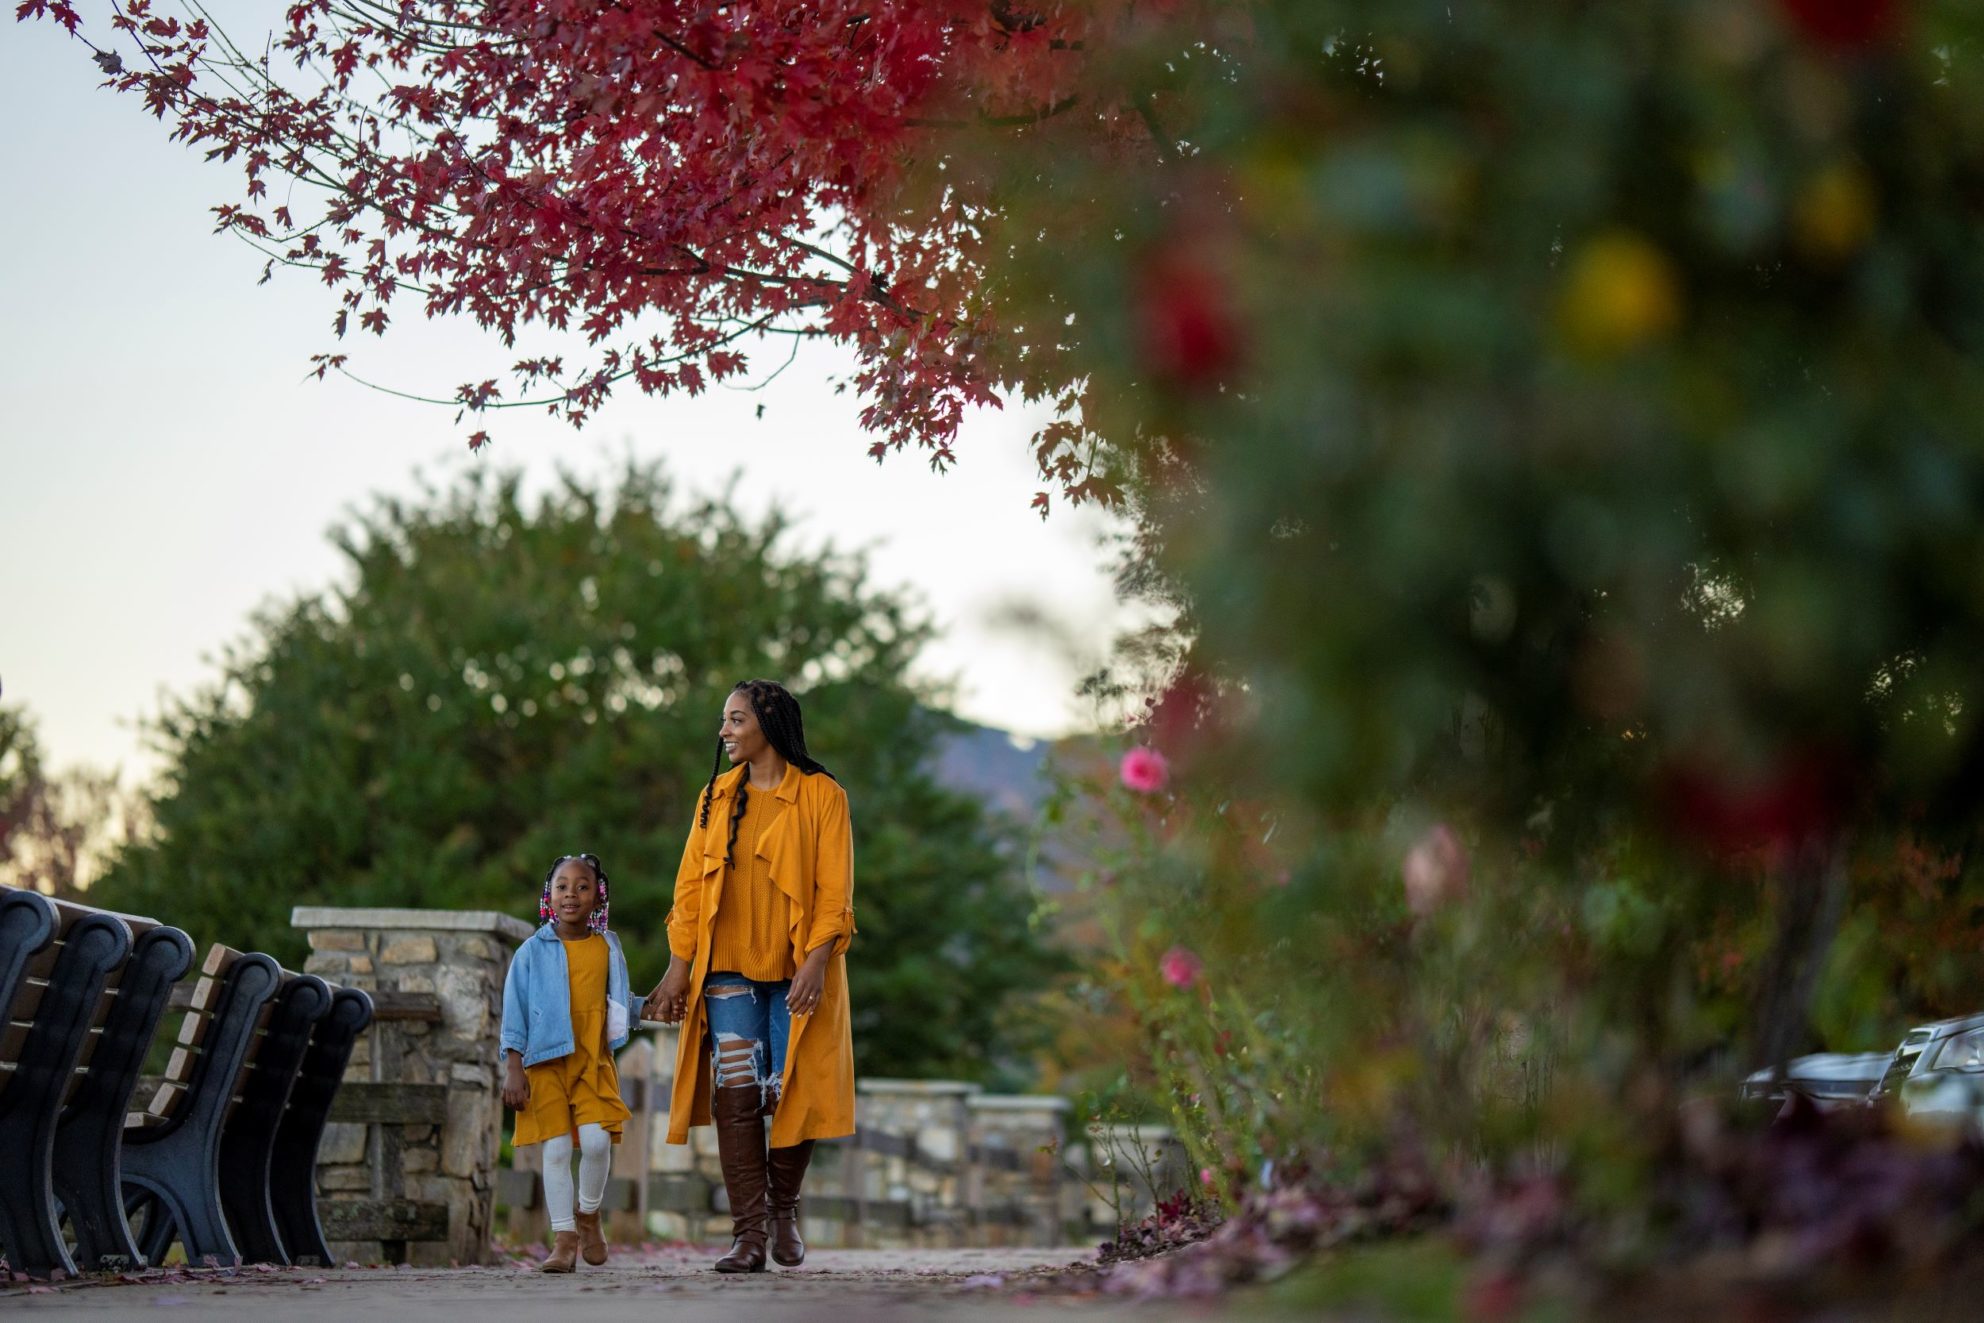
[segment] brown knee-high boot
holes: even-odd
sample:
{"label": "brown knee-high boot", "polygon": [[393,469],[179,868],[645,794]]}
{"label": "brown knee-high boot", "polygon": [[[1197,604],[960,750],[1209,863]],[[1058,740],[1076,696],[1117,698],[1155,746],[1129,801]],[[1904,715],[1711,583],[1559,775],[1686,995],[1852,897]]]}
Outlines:
{"label": "brown knee-high boot", "polygon": [[716,1127],[720,1161],[733,1219],[733,1246],[715,1263],[715,1270],[724,1273],[760,1272],[766,1268],[767,1152],[759,1089],[752,1087],[719,1087],[713,1090],[712,1118]]}
{"label": "brown knee-high boot", "polygon": [[792,1146],[770,1148],[768,1161],[769,1183],[770,1253],[781,1266],[795,1267],[803,1263],[806,1251],[799,1226],[801,1188],[816,1141],[808,1140]]}

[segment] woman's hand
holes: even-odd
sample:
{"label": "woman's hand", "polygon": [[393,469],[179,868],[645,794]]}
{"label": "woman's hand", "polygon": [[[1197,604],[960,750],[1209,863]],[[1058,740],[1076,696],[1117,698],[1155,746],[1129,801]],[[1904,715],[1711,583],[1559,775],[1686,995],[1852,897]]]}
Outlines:
{"label": "woman's hand", "polygon": [[790,983],[787,998],[788,1012],[794,1015],[809,1015],[817,1008],[823,993],[826,970],[832,944],[828,943],[810,952]]}
{"label": "woman's hand", "polygon": [[643,1018],[669,1024],[679,1024],[685,1016],[690,980],[689,964],[672,955],[670,964],[663,978],[644,1000]]}
{"label": "woman's hand", "polygon": [[506,1054],[505,1079],[501,1090],[503,1101],[512,1111],[521,1112],[527,1106],[530,1095],[530,1087],[518,1053],[511,1051]]}

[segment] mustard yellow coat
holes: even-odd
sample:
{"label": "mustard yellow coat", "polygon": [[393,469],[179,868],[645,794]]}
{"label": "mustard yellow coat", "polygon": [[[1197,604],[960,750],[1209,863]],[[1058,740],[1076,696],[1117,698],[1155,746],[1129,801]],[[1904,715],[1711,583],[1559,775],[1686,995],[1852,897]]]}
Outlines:
{"label": "mustard yellow coat", "polygon": [[[792,957],[796,966],[817,947],[832,942],[821,1000],[812,1015],[792,1017],[781,1095],[768,1143],[774,1148],[849,1135],[855,1131],[855,1082],[845,952],[854,933],[852,836],[846,794],[831,777],[790,766],[774,793],[785,807],[758,838],[757,853],[767,860],[770,878],[788,900]],[[741,765],[716,780],[707,827],[692,826],[678,873],[668,925],[672,950],[686,957],[693,939],[690,994],[680,1034],[667,1142],[686,1143],[690,1126],[711,1123],[712,1069],[705,1042],[704,983],[710,971],[711,935],[727,874],[724,860],[735,789],[750,770]]]}

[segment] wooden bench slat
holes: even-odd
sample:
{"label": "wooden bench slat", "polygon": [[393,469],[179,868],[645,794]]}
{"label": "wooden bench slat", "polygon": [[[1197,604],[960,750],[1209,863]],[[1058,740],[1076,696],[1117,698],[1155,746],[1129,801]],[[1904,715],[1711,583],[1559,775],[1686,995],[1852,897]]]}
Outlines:
{"label": "wooden bench slat", "polygon": [[37,977],[25,981],[17,988],[12,1003],[6,1007],[6,1017],[9,1022],[31,1023],[47,987],[46,977]]}
{"label": "wooden bench slat", "polygon": [[178,1100],[185,1092],[183,1085],[172,1081],[166,1081],[155,1093],[147,1110],[150,1115],[162,1119],[169,1118]]}
{"label": "wooden bench slat", "polygon": [[201,1012],[190,1012],[182,1019],[176,1038],[177,1044],[190,1051],[197,1051],[211,1023],[211,1015]]}

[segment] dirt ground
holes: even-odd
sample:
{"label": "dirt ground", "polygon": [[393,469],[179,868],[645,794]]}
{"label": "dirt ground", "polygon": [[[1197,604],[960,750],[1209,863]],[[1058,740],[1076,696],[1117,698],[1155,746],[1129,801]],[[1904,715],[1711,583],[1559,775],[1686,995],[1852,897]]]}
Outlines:
{"label": "dirt ground", "polygon": [[998,1320],[1071,1314],[1101,1320],[1205,1317],[1204,1312],[1092,1297],[1033,1296],[1023,1290],[1027,1274],[1068,1265],[1084,1257],[1082,1250],[815,1250],[801,1269],[723,1277],[708,1270],[719,1250],[670,1247],[615,1254],[609,1264],[563,1277],[537,1274],[519,1266],[442,1269],[399,1268],[164,1270],[132,1278],[88,1279],[54,1285],[17,1283],[0,1288],[0,1313],[24,1317],[42,1310],[112,1318],[163,1309],[184,1309],[194,1318],[274,1319],[279,1323],[303,1323],[371,1317],[383,1323],[473,1319],[475,1323],[590,1323],[609,1320],[747,1323],[832,1319],[836,1323],[857,1323],[868,1318]]}

